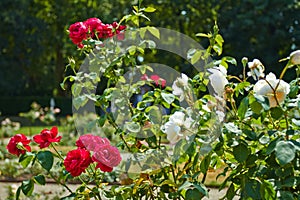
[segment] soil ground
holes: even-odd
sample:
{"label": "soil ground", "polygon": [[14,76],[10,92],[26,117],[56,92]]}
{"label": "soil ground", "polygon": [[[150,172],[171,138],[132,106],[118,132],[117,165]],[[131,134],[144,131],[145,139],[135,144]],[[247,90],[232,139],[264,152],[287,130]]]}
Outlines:
{"label": "soil ground", "polygon": [[[62,197],[69,194],[60,187],[54,184],[48,184],[45,186],[39,186],[35,185],[34,193],[36,193],[35,197],[34,195],[35,200],[47,200],[45,199],[51,200],[56,199],[58,199],[54,197]],[[20,183],[2,182],[0,182],[0,200],[7,200],[9,195],[9,187],[16,188],[20,185]],[[204,200],[217,200],[221,198],[225,195],[226,191],[226,190],[219,191],[218,189],[214,188],[209,188],[209,198],[204,198]],[[67,185],[72,189],[76,189],[78,185]],[[23,196],[20,198],[23,200],[28,200],[33,198],[27,198]]]}

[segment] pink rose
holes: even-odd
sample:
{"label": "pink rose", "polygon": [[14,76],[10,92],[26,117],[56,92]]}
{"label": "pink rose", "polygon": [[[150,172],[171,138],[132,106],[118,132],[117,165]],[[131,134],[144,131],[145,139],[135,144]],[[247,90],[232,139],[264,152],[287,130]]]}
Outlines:
{"label": "pink rose", "polygon": [[89,151],[94,151],[99,146],[106,145],[110,145],[110,141],[106,138],[103,138],[99,136],[97,136],[90,134],[87,134],[80,136],[78,140],[76,142],[76,146],[79,148],[83,148]]}
{"label": "pink rose", "polygon": [[78,45],[79,48],[83,48],[82,41],[87,38],[88,29],[83,22],[77,22],[73,24],[69,27],[69,36],[73,43],[77,45]]}
{"label": "pink rose", "polygon": [[95,151],[92,157],[92,160],[98,163],[96,167],[96,168],[100,168],[102,171],[107,172],[111,172],[113,168],[114,167],[118,165],[121,161],[122,159],[119,151],[116,147],[109,145],[102,145]]}
{"label": "pink rose", "polygon": [[148,80],[150,78],[146,75],[148,74],[143,74],[140,79],[143,80]]}

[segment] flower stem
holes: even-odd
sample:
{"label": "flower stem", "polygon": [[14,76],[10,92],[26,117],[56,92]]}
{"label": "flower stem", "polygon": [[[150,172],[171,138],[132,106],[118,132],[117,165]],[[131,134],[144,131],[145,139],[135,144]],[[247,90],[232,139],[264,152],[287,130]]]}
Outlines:
{"label": "flower stem", "polygon": [[63,162],[64,160],[64,158],[62,156],[55,147],[52,143],[50,145],[54,150],[56,153],[58,158],[60,158]]}
{"label": "flower stem", "polygon": [[54,175],[49,171],[49,174],[52,179],[57,183],[60,185],[62,185],[64,187],[72,194],[74,192],[64,183],[63,183],[57,179],[56,179]]}

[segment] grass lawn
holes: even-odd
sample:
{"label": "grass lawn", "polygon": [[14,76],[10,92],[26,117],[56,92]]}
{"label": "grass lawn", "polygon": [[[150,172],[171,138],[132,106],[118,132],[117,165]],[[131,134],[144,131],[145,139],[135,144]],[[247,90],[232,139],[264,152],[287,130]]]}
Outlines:
{"label": "grass lawn", "polygon": [[[46,126],[22,126],[17,132],[16,130],[16,134],[19,133],[23,133],[25,135],[30,136],[38,134],[44,129],[50,129],[54,126],[48,126],[44,125]],[[58,128],[59,133],[64,132],[66,132],[67,131],[65,127],[63,126],[57,126]]]}

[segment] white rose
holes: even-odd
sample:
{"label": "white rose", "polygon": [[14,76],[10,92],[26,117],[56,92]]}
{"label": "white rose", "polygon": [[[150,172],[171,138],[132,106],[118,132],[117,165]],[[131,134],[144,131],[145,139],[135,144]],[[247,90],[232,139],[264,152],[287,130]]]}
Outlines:
{"label": "white rose", "polygon": [[167,139],[171,142],[169,143],[174,144],[177,142],[181,139],[191,134],[191,130],[192,122],[193,122],[191,118],[186,116],[183,112],[179,111],[177,111],[172,115],[170,116],[169,120],[162,128],[163,132],[167,134]]}
{"label": "white rose", "polygon": [[263,78],[265,76],[264,71],[265,69],[263,65],[258,59],[254,59],[253,61],[248,63],[248,67],[250,70],[251,71],[247,73],[248,76],[252,76],[254,80],[256,80],[260,78]]}
{"label": "white rose", "polygon": [[[254,92],[259,95],[262,95],[268,98],[269,100],[270,107],[275,107],[279,104],[283,102],[285,100],[286,96],[290,91],[290,87],[289,84],[282,80],[276,79],[276,77],[273,73],[269,73],[266,77],[266,79],[264,80],[259,80],[254,86]],[[275,89],[275,93],[274,91]]]}
{"label": "white rose", "polygon": [[290,60],[291,64],[296,65],[300,64],[300,50],[297,50],[293,52],[290,54]]}
{"label": "white rose", "polygon": [[177,78],[173,83],[172,87],[173,91],[172,93],[177,96],[179,96],[179,100],[180,102],[184,100],[185,94],[185,90],[188,89],[189,85],[188,87],[188,78],[189,80],[188,76],[182,73],[181,76],[181,78]]}
{"label": "white rose", "polygon": [[219,67],[214,67],[210,69],[208,69],[208,72],[210,72],[209,79],[210,83],[214,90],[218,97],[219,96],[223,96],[225,85],[229,84],[227,78],[226,80],[227,72],[226,68],[220,65]]}

